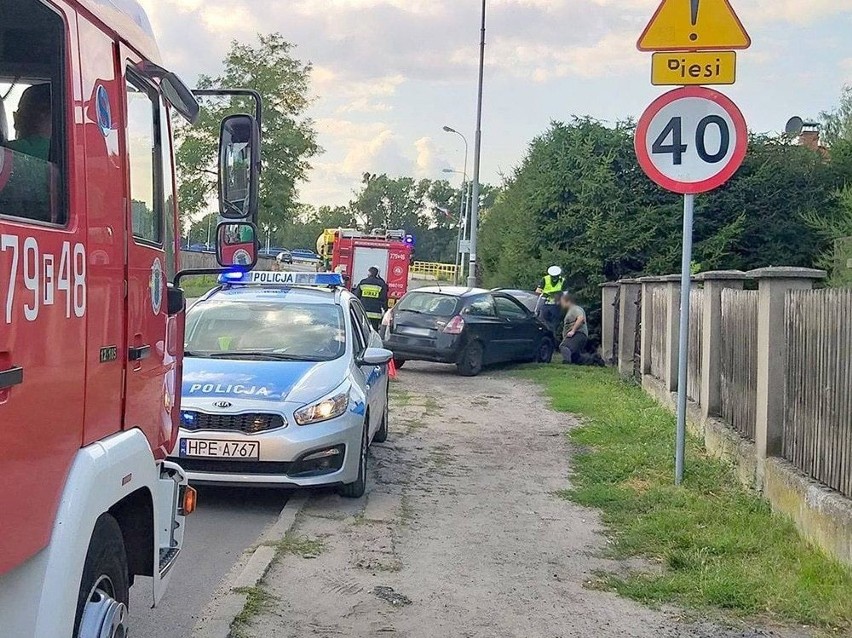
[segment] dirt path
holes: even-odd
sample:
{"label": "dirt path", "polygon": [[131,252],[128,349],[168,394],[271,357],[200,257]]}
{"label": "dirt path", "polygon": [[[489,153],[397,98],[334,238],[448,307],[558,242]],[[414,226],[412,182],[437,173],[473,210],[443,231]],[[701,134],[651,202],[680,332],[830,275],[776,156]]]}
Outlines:
{"label": "dirt path", "polygon": [[327,493],[311,498],[286,546],[292,551],[275,565],[265,579],[264,588],[270,595],[267,607],[239,631],[250,638],[332,636],[483,637],[710,637],[773,635],[760,631],[724,630],[706,623],[685,624],[672,613],[657,612],[610,594],[585,587],[597,570],[619,570],[626,566],[596,557],[606,545],[595,513],[558,498],[553,493],[567,486],[569,451],[564,434],[575,422],[548,409],[536,386],[499,372],[472,379],[457,378],[451,369],[437,366],[409,364],[394,385],[390,441],[373,447],[371,491],[364,500],[349,502]]}

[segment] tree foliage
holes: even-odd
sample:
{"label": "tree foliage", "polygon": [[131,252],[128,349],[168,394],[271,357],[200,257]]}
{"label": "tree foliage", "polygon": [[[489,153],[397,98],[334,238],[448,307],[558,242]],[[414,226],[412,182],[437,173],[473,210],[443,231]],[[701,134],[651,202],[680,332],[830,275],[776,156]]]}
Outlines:
{"label": "tree foliage", "polygon": [[841,140],[852,142],[852,85],[846,85],[843,90],[839,104],[835,109],[823,112],[820,117],[822,124],[821,136],[824,143],[831,146]]}
{"label": "tree foliage", "polygon": [[[526,157],[508,181],[496,204],[483,221],[480,250],[487,285],[532,288],[550,265],[562,265],[572,288],[592,311],[599,308],[599,283],[629,276],[663,274],[680,271],[682,198],[657,187],[640,171],[633,147],[634,124],[626,121],[610,127],[584,117],[565,123],[556,122],[530,144]],[[746,161],[735,177],[724,187],[696,199],[694,259],[702,270],[730,268],[744,270],[767,265],[812,266],[826,246],[826,239],[807,221],[808,217],[837,209],[835,190],[842,181],[839,169],[818,153],[775,139],[753,136]]]}
{"label": "tree foliage", "polygon": [[[259,91],[263,99],[262,143],[263,169],[260,193],[260,223],[262,227],[284,226],[298,214],[296,198],[298,182],[306,178],[311,158],[320,152],[312,122],[305,114],[310,103],[309,94],[311,65],[292,56],[294,46],[278,34],[260,35],[256,45],[234,42],[223,62],[223,72],[215,77],[203,75],[198,80],[199,88],[238,88],[249,87]],[[252,101],[239,98],[223,100],[204,98],[199,122],[194,126],[182,126],[178,129],[179,145],[176,155],[180,185],[180,202],[183,213],[191,216],[208,210],[216,188],[215,162],[221,120],[231,113],[254,113]]]}

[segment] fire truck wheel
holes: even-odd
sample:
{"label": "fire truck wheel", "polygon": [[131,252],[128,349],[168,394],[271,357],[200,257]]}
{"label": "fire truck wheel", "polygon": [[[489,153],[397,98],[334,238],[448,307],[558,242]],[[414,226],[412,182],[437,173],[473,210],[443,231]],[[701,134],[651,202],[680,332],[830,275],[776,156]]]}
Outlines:
{"label": "fire truck wheel", "polygon": [[103,514],[96,523],[89,546],[79,592],[74,637],[79,638],[126,638],[128,631],[128,617],[129,587],[127,558],[121,530],[116,520],[110,514]]}

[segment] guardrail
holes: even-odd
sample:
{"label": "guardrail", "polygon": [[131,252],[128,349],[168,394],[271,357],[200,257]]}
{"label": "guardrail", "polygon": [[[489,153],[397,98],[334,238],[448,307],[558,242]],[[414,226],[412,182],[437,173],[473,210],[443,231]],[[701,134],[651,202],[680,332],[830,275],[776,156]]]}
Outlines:
{"label": "guardrail", "polygon": [[410,269],[411,275],[420,275],[428,277],[433,277],[438,280],[455,281],[457,273],[457,266],[454,264],[448,264],[432,262],[414,262]]}

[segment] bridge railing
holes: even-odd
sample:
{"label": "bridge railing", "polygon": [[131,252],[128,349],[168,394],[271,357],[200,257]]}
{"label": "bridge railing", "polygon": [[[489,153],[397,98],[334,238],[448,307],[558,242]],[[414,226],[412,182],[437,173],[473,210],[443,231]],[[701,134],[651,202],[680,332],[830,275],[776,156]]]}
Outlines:
{"label": "bridge railing", "polygon": [[410,269],[411,274],[417,276],[417,275],[443,281],[454,281],[458,270],[456,264],[449,264],[434,262],[414,262]]}

